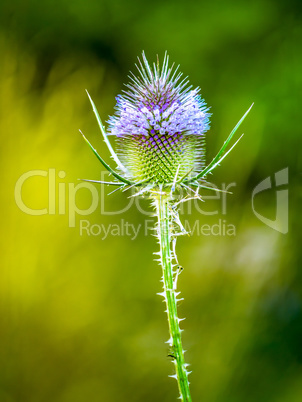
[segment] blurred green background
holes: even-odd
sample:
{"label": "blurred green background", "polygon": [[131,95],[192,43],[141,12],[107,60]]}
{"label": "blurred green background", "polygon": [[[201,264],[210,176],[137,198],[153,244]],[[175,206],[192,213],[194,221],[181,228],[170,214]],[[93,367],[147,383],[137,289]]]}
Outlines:
{"label": "blurred green background", "polygon": [[[185,213],[181,219],[211,225],[221,220],[236,227],[236,236],[198,235],[180,239],[178,243],[178,257],[185,269],[178,282],[185,300],[180,306],[180,315],[185,317],[183,338],[187,359],[193,371],[190,377],[193,400],[211,402],[297,402],[302,400],[302,348],[301,261],[298,256],[301,248],[301,141],[302,45],[302,1],[240,0],[198,2],[192,1],[154,1],[150,3],[136,1],[54,0],[2,0],[0,4],[0,91],[1,181],[0,366],[0,402],[94,402],[175,401],[178,395],[175,381],[167,377],[173,373],[166,343],[168,332],[164,307],[156,293],[161,291],[160,268],[152,259],[157,247],[155,239],[140,232],[135,241],[129,236],[80,236],[80,219],[99,225],[120,224],[121,219],[137,226],[149,219],[133,206],[122,214],[111,215],[101,214],[99,208],[91,216],[76,216],[75,228],[69,227],[68,212],[59,214],[59,189],[65,189],[68,203],[68,183],[78,184],[78,178],[99,179],[102,168],[77,132],[80,127],[108,161],[109,157],[84,90],[89,89],[104,121],[112,114],[116,95],[121,92],[129,70],[135,70],[136,58],[144,49],[150,62],[167,51],[171,58],[200,90],[212,112],[212,127],[207,136],[207,161],[212,158],[230,131],[252,102],[256,104],[240,129],[245,136],[214,174],[211,180],[217,185],[236,183],[227,199],[227,211],[222,211],[221,200],[208,200],[199,207],[206,211],[219,211],[215,215],[204,214],[193,208],[192,214]],[[259,182],[288,166],[289,170],[289,227],[286,235],[267,226],[254,215],[251,205],[252,191]],[[14,197],[15,184],[21,175],[32,170],[43,170],[47,176],[32,177],[23,184],[23,203],[35,209],[47,208],[49,196],[56,200],[56,213],[34,216],[24,213],[17,206]],[[255,205],[258,213],[273,220],[276,212],[276,193],[273,189],[256,196]],[[95,187],[105,196],[106,208],[115,211],[128,205],[128,193],[106,195],[112,189]],[[79,208],[88,208],[91,202],[89,191],[81,189],[76,196]],[[48,189],[49,169],[55,169],[55,191]],[[141,203],[147,209],[148,201]]]}

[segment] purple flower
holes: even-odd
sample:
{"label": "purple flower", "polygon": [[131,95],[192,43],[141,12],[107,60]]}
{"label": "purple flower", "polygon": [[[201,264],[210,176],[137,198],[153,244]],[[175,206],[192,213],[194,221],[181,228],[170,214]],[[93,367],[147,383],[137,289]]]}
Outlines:
{"label": "purple flower", "polygon": [[[143,52],[138,68],[138,77],[131,73],[130,78],[131,82],[127,84],[123,94],[116,97],[115,115],[109,117],[109,128],[106,132],[94,103],[87,92],[105,142],[121,173],[116,172],[103,160],[83,134],[84,139],[102,164],[119,182],[108,184],[124,186],[128,185],[142,188],[145,192],[152,188],[170,188],[172,192],[181,187],[191,190],[188,184],[194,187],[206,187],[199,182],[215,169],[232,149],[239,140],[227,151],[228,145],[253,105],[246,112],[231,132],[219,151],[207,167],[204,167],[204,134],[209,128],[209,110],[199,93],[199,87],[193,90],[186,78],[181,80],[182,74],[178,72],[178,68],[169,67],[169,59],[166,54],[161,69],[158,61],[151,68]],[[108,138],[110,134],[116,137],[117,143],[117,154],[113,149]]]}
{"label": "purple flower", "polygon": [[155,133],[172,135],[181,133],[187,135],[203,135],[209,128],[209,113],[205,103],[201,98],[199,92],[199,88],[192,90],[186,78],[181,81],[182,73],[178,73],[178,66],[173,72],[173,67],[168,67],[169,59],[167,55],[165,56],[162,68],[159,67],[159,63],[153,65],[153,70],[149,65],[144,53],[142,56],[143,62],[139,61],[138,71],[140,75],[137,77],[132,73],[130,77],[131,83],[126,85],[128,90],[123,91],[123,95],[118,95],[115,115],[110,117],[109,122],[109,134],[115,135],[119,137],[126,135],[138,135],[149,136]]}
{"label": "purple flower", "polygon": [[193,175],[203,164],[202,144],[204,139],[204,134],[209,128],[209,113],[205,103],[201,98],[198,87],[193,91],[186,78],[181,80],[182,74],[178,72],[178,68],[169,67],[169,59],[166,54],[161,69],[158,62],[150,67],[144,53],[138,67],[139,76],[130,75],[131,82],[126,85],[127,90],[123,91],[123,95],[118,95],[115,115],[110,117],[108,134],[115,135],[117,139],[120,158],[126,169],[126,175],[130,180],[157,183],[172,183],[176,175],[181,177],[190,171]]}

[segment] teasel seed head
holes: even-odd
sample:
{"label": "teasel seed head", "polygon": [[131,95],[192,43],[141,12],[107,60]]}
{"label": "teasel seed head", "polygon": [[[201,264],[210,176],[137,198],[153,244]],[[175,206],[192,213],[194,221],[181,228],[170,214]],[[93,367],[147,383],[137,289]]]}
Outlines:
{"label": "teasel seed head", "polygon": [[178,72],[178,68],[169,67],[169,58],[166,54],[161,68],[158,59],[151,69],[144,52],[138,66],[138,77],[131,73],[130,78],[131,82],[126,85],[127,89],[117,97],[116,112],[108,121],[109,127],[108,134],[116,136],[118,154],[123,165],[127,169],[124,173],[130,181],[165,185],[169,184],[185,175],[189,178],[195,175],[204,166],[204,151],[205,133],[209,128],[209,110],[199,93],[199,88],[193,89],[186,78],[181,81],[182,73]]}
{"label": "teasel seed head", "polygon": [[[104,126],[93,100],[87,92],[91,104],[104,140],[113,159],[117,165],[118,171],[114,170],[103,158],[80,130],[84,139],[99,161],[115,181],[83,180],[91,182],[109,185],[126,190],[134,187],[137,191],[135,195],[139,195],[150,192],[157,194],[169,193],[172,198],[175,191],[183,189],[187,192],[193,192],[195,197],[199,198],[198,192],[201,188],[217,191],[221,191],[208,185],[206,178],[234,148],[243,135],[229,148],[228,147],[233,137],[253,106],[252,104],[235,126],[212,161],[206,167],[204,162],[205,158],[204,152],[205,134],[209,127],[209,110],[199,93],[199,88],[193,89],[189,84],[187,78],[181,80],[182,74],[173,65],[169,68],[169,58],[166,54],[161,68],[158,59],[151,69],[143,51],[142,58],[137,66],[139,73],[138,77],[131,73],[129,77],[131,81],[121,95],[117,96],[116,113],[110,117],[108,131]],[[110,136],[116,137],[117,145],[117,154],[114,150],[109,140]]]}

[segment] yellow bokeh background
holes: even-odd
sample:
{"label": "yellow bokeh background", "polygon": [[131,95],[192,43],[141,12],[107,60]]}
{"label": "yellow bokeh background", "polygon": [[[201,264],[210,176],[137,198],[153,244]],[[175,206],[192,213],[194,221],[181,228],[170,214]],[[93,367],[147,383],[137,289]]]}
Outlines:
{"label": "yellow bokeh background", "polygon": [[[78,129],[82,130],[106,160],[111,160],[99,132],[85,89],[90,92],[104,121],[113,113],[116,96],[120,91],[143,48],[151,61],[168,51],[171,58],[201,91],[212,112],[212,127],[207,136],[207,162],[213,157],[235,124],[254,101],[254,107],[240,129],[246,135],[210,178],[218,187],[235,183],[226,199],[226,211],[222,211],[222,199],[209,199],[182,214],[183,221],[213,226],[221,222],[235,227],[236,236],[194,234],[178,240],[179,263],[185,268],[178,281],[184,301],[179,307],[180,315],[185,317],[183,340],[192,372],[190,376],[193,400],[212,402],[270,401],[275,402],[299,402],[302,397],[301,377],[302,373],[301,246],[301,130],[298,122],[301,103],[301,24],[302,10],[299,2],[245,1],[181,2],[155,2],[149,5],[132,0],[128,3],[99,1],[25,2],[14,0],[0,5],[0,114],[2,186],[1,199],[0,342],[0,402],[73,402],[174,401],[178,397],[176,383],[167,376],[173,373],[167,347],[168,331],[164,307],[156,293],[161,291],[160,268],[153,259],[158,247],[155,238],[141,230],[135,239],[113,232],[107,236],[80,233],[80,221],[85,218],[92,225],[108,228],[126,223],[143,228],[153,226],[154,218],[139,212],[135,204],[128,208],[130,192],[110,194],[111,188],[96,186],[100,200],[97,210],[87,216],[75,215],[75,226],[71,228],[69,215],[70,185],[77,186],[82,178],[99,180],[103,169],[82,139]],[[267,226],[254,215],[251,203],[253,190],[259,182],[285,168],[289,169],[289,185],[281,187],[289,192],[289,233],[283,234]],[[35,170],[45,173],[27,179],[21,189],[24,205],[36,210],[47,208],[48,213],[36,216],[23,212],[16,203],[15,187],[21,175]],[[264,216],[273,220],[276,213],[276,194],[274,189],[255,198],[255,208]],[[87,190],[79,190],[76,196],[77,206],[82,209],[90,208],[92,194]],[[127,210],[113,215],[101,213],[101,206],[107,211]],[[141,200],[141,208],[150,212],[148,201]],[[53,199],[54,211],[49,214],[49,199]],[[49,178],[54,178],[54,186],[49,190]],[[65,214],[58,211],[65,206]]]}

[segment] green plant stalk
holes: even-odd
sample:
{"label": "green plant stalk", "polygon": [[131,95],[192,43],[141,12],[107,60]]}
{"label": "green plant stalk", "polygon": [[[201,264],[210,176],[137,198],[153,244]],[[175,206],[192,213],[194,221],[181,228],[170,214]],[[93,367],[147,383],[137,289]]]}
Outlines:
{"label": "green plant stalk", "polygon": [[178,272],[173,270],[172,258],[175,257],[171,249],[171,242],[173,234],[171,210],[169,203],[169,198],[168,194],[160,193],[155,199],[156,212],[158,220],[157,233],[160,245],[159,260],[162,267],[163,277],[162,279],[164,291],[159,294],[164,297],[166,304],[170,335],[169,344],[171,348],[171,356],[175,364],[176,374],[172,376],[177,380],[181,400],[188,402],[192,401],[189,388],[187,365],[184,360],[184,352],[181,339],[181,330],[179,324],[180,320],[177,313],[177,297],[179,294],[176,289]]}

